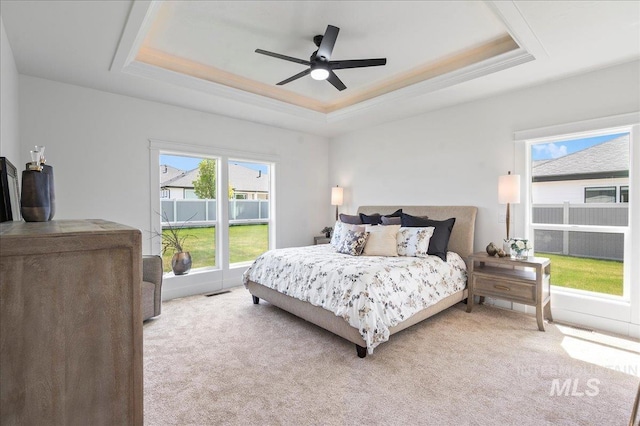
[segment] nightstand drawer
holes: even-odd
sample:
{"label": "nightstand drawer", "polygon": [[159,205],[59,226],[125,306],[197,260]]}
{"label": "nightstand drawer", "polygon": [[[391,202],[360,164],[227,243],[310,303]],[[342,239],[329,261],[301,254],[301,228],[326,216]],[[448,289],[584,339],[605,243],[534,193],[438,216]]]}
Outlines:
{"label": "nightstand drawer", "polygon": [[519,301],[527,301],[533,303],[536,301],[535,291],[536,287],[535,284],[528,284],[516,283],[509,281],[503,281],[498,279],[473,276],[474,281],[473,285],[474,293],[479,294],[485,294],[489,296],[494,295],[504,298],[513,299]]}

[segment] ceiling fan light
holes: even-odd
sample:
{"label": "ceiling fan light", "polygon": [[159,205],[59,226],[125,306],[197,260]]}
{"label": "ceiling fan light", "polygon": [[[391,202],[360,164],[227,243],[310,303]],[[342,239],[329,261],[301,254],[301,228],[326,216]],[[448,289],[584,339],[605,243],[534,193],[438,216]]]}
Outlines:
{"label": "ceiling fan light", "polygon": [[329,71],[324,68],[319,67],[312,69],[310,74],[313,79],[316,80],[325,80],[327,79],[329,75]]}

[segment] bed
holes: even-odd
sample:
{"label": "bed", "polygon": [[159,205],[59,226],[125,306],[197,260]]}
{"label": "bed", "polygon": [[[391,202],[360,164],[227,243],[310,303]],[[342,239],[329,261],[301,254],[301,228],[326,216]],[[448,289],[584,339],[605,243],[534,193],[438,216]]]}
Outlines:
{"label": "bed", "polygon": [[[261,299],[329,331],[355,344],[358,356],[362,358],[390,336],[462,301],[467,298],[466,279],[466,264],[468,256],[473,252],[474,233],[477,208],[472,206],[362,206],[357,212],[369,215],[376,213],[388,214],[400,209],[405,213],[415,216],[427,216],[435,221],[456,218],[449,241],[447,258],[446,263],[433,256],[424,259],[395,257],[390,258],[363,256],[354,257],[338,254],[328,245],[272,250],[257,259],[244,275],[244,284],[252,296],[254,305]],[[397,303],[399,294],[386,291],[394,300],[373,301],[379,292],[365,292],[366,297],[362,298],[367,302],[385,304],[385,318],[379,318],[376,309],[359,307],[360,318],[356,318],[345,309],[334,306],[336,300],[344,299],[346,304],[355,300],[350,293],[332,294],[330,290],[320,299],[317,293],[324,288],[316,283],[322,281],[313,275],[316,264],[323,263],[336,265],[335,270],[354,272],[354,262],[362,262],[361,275],[372,273],[378,278],[383,280],[395,274],[425,277],[424,270],[440,271],[442,275],[462,275],[463,283],[449,284],[445,292],[442,287],[432,290],[425,284],[420,288],[432,292],[404,302],[403,315],[386,308]],[[281,263],[298,269],[286,274],[278,267],[268,266],[264,257],[277,257]],[[325,270],[323,278],[326,282],[331,280],[325,276],[334,272]],[[309,290],[315,292],[315,298],[308,297]],[[331,311],[326,305],[331,305],[338,314]],[[403,269],[398,272],[394,270],[396,266]],[[376,311],[371,314],[374,318],[368,318],[371,310]],[[323,256],[327,256],[325,260],[319,261]],[[439,278],[433,279],[438,282],[443,281]],[[362,324],[366,320],[369,326]]]}

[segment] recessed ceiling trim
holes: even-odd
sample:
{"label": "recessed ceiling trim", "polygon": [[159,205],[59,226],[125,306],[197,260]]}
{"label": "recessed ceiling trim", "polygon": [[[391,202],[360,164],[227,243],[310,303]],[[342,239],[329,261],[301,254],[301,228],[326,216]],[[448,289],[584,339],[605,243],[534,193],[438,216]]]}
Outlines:
{"label": "recessed ceiling trim", "polygon": [[549,54],[537,36],[533,31],[531,27],[514,1],[485,1],[486,4],[503,23],[511,36],[516,42],[520,46],[532,54],[537,59],[548,58]]}
{"label": "recessed ceiling trim", "polygon": [[331,103],[328,108],[328,112],[333,112],[406,87],[428,80],[451,73],[514,50],[520,48],[508,34],[499,38],[439,60],[431,63],[427,63],[402,73],[356,92],[347,98]]}
{"label": "recessed ceiling trim", "polygon": [[327,122],[331,123],[347,119],[360,114],[365,110],[382,103],[405,101],[409,99],[442,89],[487,75],[525,63],[535,60],[533,56],[524,49],[519,49],[507,52],[503,54],[449,73],[444,74],[380,96],[327,114]]}
{"label": "recessed ceiling trim", "polygon": [[161,3],[157,1],[135,0],[132,5],[130,12],[113,59],[111,64],[110,71],[115,72],[119,72],[134,60],[136,55],[142,44],[146,35],[152,24]]}
{"label": "recessed ceiling trim", "polygon": [[[213,95],[223,98],[283,113],[292,115],[319,123],[326,123],[326,114],[304,108],[285,102],[247,92],[217,83],[197,78],[181,73],[168,70],[140,62],[134,61],[122,70],[122,72],[133,76],[142,77]],[[215,97],[212,102],[216,102]]]}
{"label": "recessed ceiling trim", "polygon": [[328,112],[327,105],[323,102],[292,92],[282,88],[260,82],[210,66],[206,65],[147,47],[142,47],[136,57],[136,61],[144,63],[211,82],[217,83],[237,89],[250,92],[254,94],[271,98],[305,108],[324,113]]}

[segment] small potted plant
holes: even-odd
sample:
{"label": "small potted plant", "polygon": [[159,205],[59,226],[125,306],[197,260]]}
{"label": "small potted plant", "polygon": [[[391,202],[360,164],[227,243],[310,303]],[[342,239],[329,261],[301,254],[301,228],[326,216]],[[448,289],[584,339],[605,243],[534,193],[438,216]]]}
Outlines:
{"label": "small potted plant", "polygon": [[165,213],[163,215],[163,222],[166,223],[166,232],[156,233],[162,237],[162,253],[164,254],[169,250],[174,252],[171,262],[171,264],[174,275],[182,275],[186,274],[190,271],[192,264],[192,259],[190,254],[188,251],[184,251],[183,246],[186,240],[191,237],[195,238],[193,235],[185,234],[183,229],[187,223],[187,221],[183,222],[179,225],[175,225],[171,223]]}
{"label": "small potted plant", "polygon": [[333,231],[333,228],[331,227],[324,227],[321,231],[325,236],[327,238],[331,238],[331,235]]}

